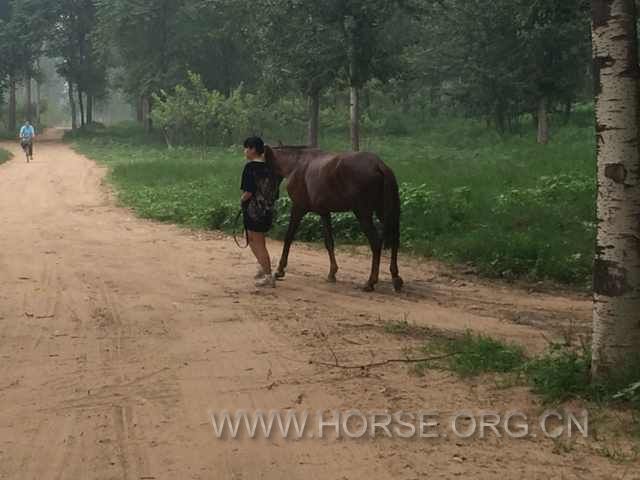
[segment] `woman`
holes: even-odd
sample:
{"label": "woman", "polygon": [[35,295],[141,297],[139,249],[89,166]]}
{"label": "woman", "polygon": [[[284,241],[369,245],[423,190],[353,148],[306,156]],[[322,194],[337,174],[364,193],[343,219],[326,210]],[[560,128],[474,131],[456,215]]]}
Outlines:
{"label": "woman", "polygon": [[271,259],[266,244],[266,234],[272,227],[275,204],[278,194],[278,183],[274,174],[271,170],[264,157],[265,147],[263,140],[258,137],[250,137],[244,141],[244,151],[246,162],[242,176],[241,187],[242,192],[241,201],[245,229],[247,233],[248,241],[250,247],[259,264],[259,268],[256,278],[256,286],[274,288],[276,284],[271,269]]}

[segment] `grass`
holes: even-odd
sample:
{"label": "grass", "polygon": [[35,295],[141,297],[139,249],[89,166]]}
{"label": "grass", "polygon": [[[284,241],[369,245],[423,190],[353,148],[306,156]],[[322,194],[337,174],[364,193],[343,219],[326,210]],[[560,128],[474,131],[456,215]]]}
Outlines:
{"label": "grass", "polygon": [[516,380],[506,384],[525,383],[548,404],[557,404],[574,399],[580,399],[600,405],[623,404],[629,406],[638,414],[633,415],[640,427],[640,387],[640,359],[630,359],[626,368],[604,382],[595,382],[591,380],[591,353],[587,347],[574,348],[561,344],[553,344],[542,354],[532,357],[527,355],[522,347],[516,344],[503,342],[487,336],[475,334],[468,331],[463,335],[453,336],[444,336],[425,331],[405,320],[385,323],[384,331],[392,335],[427,337],[428,341],[422,348],[422,352],[434,357],[448,356],[439,360],[421,363],[416,366],[416,373],[422,374],[429,369],[444,369],[452,371],[465,378],[486,374],[510,375]]}
{"label": "grass", "polygon": [[10,152],[6,151],[7,150],[0,149],[0,164],[1,164],[9,160],[11,157],[12,156]]}
{"label": "grass", "polygon": [[5,141],[16,141],[16,135],[4,130],[0,130],[0,140]]}
{"label": "grass", "polygon": [[[502,136],[476,121],[456,119],[434,119],[405,135],[369,134],[364,146],[378,153],[394,170],[401,184],[403,214],[402,235],[404,250],[452,262],[472,263],[481,274],[506,278],[546,279],[586,287],[590,281],[595,231],[595,178],[594,135],[589,115],[577,115],[570,124],[555,126],[553,141],[547,146],[537,145],[532,132]],[[122,202],[133,207],[141,216],[201,228],[230,229],[237,208],[239,176],[243,161],[240,148],[210,147],[206,152],[196,147],[166,148],[159,138],[145,136],[136,126],[124,125],[95,131],[74,138],[75,146],[82,152],[111,167],[110,177],[119,192]],[[352,216],[342,214],[335,217],[336,235],[341,242],[359,243],[364,241]],[[322,231],[318,218],[310,216],[301,227],[299,239],[309,241],[319,240]],[[347,149],[345,137],[329,131],[322,140],[325,149]],[[282,238],[286,229],[288,204],[285,194],[280,210],[284,214],[278,219],[273,235]]]}
{"label": "grass", "polygon": [[477,335],[467,332],[463,336],[452,338],[435,337],[424,346],[423,351],[428,354],[439,355],[451,355],[442,362],[420,365],[420,369],[433,368],[446,368],[464,377],[471,377],[486,373],[511,373],[522,368],[526,361],[526,356],[523,349],[519,345],[503,343],[487,336]]}

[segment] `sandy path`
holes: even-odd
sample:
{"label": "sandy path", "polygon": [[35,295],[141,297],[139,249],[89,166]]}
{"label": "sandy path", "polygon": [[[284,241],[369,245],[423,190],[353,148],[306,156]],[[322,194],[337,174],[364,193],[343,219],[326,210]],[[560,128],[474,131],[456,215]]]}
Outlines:
{"label": "sandy path", "polygon": [[344,363],[401,356],[407,341],[382,333],[381,322],[406,318],[423,326],[460,331],[470,328],[521,342],[536,351],[545,345],[542,334],[556,336],[570,324],[585,330],[589,320],[589,303],[583,298],[524,292],[450,273],[434,264],[402,265],[408,291],[396,297],[385,280],[376,294],[364,294],[355,288],[365,275],[369,258],[342,253],[340,282],[335,286],[322,282],[328,265],[323,251],[307,247],[294,248],[289,276],[275,291],[257,292],[250,287],[254,266],[248,252],[237,250],[230,240],[213,234],[194,234],[173,226],[139,220],[114,204],[102,182],[105,170],[56,141],[37,144],[34,163],[26,164],[13,146],[16,157],[0,169],[0,479],[333,479],[471,478],[584,478],[632,478],[627,469],[592,454],[588,446],[577,446],[563,455],[554,455],[554,442],[541,440],[407,441],[380,439],[361,441],[304,440],[221,441],[214,438],[207,411],[225,408],[317,408],[434,409],[446,412],[457,408],[537,408],[529,394],[519,390],[505,394],[486,384],[463,382],[444,372],[430,372],[422,378],[411,376],[404,366],[393,366],[364,375],[314,367],[308,359],[332,360],[334,353]]}

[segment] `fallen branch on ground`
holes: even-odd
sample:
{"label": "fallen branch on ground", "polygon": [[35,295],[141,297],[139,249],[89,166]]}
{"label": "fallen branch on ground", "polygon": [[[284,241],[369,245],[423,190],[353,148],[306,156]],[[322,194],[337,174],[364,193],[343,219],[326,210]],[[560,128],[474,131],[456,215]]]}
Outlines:
{"label": "fallen branch on ground", "polygon": [[309,363],[314,365],[351,370],[366,369],[384,366],[395,363],[420,363],[440,360],[452,357],[460,354],[462,352],[454,352],[448,354],[437,356],[428,357],[412,359],[411,358],[401,359],[390,359],[383,361],[359,365],[342,365],[336,361],[336,363],[321,362],[310,360]]}

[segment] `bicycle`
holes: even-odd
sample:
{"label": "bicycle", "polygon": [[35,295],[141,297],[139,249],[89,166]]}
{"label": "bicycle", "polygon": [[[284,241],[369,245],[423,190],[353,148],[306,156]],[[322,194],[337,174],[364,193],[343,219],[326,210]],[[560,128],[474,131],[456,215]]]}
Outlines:
{"label": "bicycle", "polygon": [[28,163],[33,160],[33,139],[31,138],[22,138],[21,141],[21,146],[25,153],[27,163]]}

